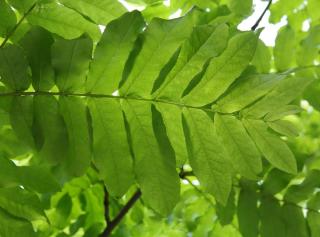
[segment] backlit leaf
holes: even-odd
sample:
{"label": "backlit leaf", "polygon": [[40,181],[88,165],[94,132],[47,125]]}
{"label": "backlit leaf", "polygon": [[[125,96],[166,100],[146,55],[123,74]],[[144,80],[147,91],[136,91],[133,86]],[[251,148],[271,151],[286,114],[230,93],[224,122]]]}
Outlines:
{"label": "backlit leaf", "polygon": [[260,154],[251,138],[249,136],[245,129],[240,120],[230,115],[220,115],[216,113],[214,120],[217,135],[221,138],[223,146],[225,147],[232,161],[233,165],[239,173],[248,178],[255,179],[262,169]]}

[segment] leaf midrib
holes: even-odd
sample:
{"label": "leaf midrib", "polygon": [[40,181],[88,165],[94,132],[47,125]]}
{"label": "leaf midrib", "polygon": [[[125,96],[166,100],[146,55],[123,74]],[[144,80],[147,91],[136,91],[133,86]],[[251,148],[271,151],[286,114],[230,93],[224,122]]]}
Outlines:
{"label": "leaf midrib", "polygon": [[[213,81],[214,78],[221,73],[221,72],[226,66],[230,65],[230,63],[238,53],[248,42],[246,41],[242,43],[241,43],[239,47],[230,55],[229,55],[219,67],[217,67],[211,75],[206,74],[206,75],[203,76],[209,77],[212,79],[205,80],[201,80],[201,82],[195,87],[193,91],[192,91],[186,96],[185,97],[193,96],[194,98],[194,94],[197,94],[198,92],[203,90],[203,88],[207,87],[207,84]],[[210,64],[213,65],[215,64],[213,63],[219,62],[224,55],[222,54],[218,57],[212,60]],[[249,42],[253,40],[248,40],[250,41]],[[216,100],[217,98],[213,99]],[[225,52],[227,50],[226,48]]]}
{"label": "leaf midrib", "polygon": [[[175,75],[170,78],[164,82],[163,86],[155,93],[155,98],[159,98],[167,87],[174,81],[174,79],[178,78],[181,74],[191,63],[199,54],[208,44],[208,43],[212,38],[212,37],[216,32],[216,28],[202,44],[198,47],[194,53],[187,61],[183,66],[183,67],[178,70]],[[212,58],[212,57],[209,57],[209,59]],[[199,65],[202,66],[204,65]],[[212,56],[214,57],[216,56]],[[201,69],[200,70],[201,72]]]}
{"label": "leaf midrib", "polygon": [[209,108],[203,107],[199,107],[186,104],[172,101],[157,99],[149,99],[140,97],[126,96],[117,96],[104,94],[86,93],[61,92],[38,91],[12,91],[14,92],[10,92],[0,93],[0,97],[29,96],[52,96],[73,97],[95,98],[114,99],[119,99],[130,100],[141,101],[157,103],[168,104],[174,105],[183,108],[199,109],[199,110],[211,112],[215,112],[215,110]]}
{"label": "leaf midrib", "polygon": [[[128,29],[125,33],[121,38],[121,40],[117,43],[117,47],[114,47],[115,49],[111,57],[108,61],[103,69],[99,74],[99,78],[94,82],[94,85],[88,90],[90,91],[94,90],[99,82],[101,81],[102,77],[105,73],[108,69],[109,71],[109,66],[113,61],[115,57],[118,53],[119,52],[121,47],[120,46],[126,41],[124,41],[127,37],[129,33],[132,29],[134,24],[135,24],[136,20],[135,18],[134,20],[130,25]],[[90,64],[94,64],[96,63],[93,59]],[[87,78],[90,79],[90,75],[92,77],[95,77],[89,74]],[[108,79],[110,78],[105,78]]]}
{"label": "leaf midrib", "polygon": [[247,155],[246,155],[241,147],[241,145],[237,142],[237,138],[236,140],[233,135],[230,131],[228,126],[226,125],[225,121],[222,120],[224,119],[220,119],[221,123],[221,124],[224,128],[224,129],[228,134],[228,135],[235,145],[236,145],[237,149],[241,155],[242,156],[241,161],[243,161],[246,165],[246,167],[248,167],[252,173],[252,174],[256,174],[255,168],[251,166],[253,165],[244,157],[247,157]]}
{"label": "leaf midrib", "polygon": [[[221,174],[219,170],[218,172],[216,168],[210,161],[209,163],[210,158],[214,163],[218,163],[220,166],[221,167],[223,162],[220,161],[211,157],[208,152],[208,149],[206,149],[206,145],[205,145],[202,137],[200,133],[199,134],[200,129],[199,129],[197,124],[191,112],[188,109],[188,112],[192,121],[193,125],[196,129],[195,130],[195,134],[198,138],[200,145],[201,149],[205,155],[206,159],[204,159],[204,160],[208,167],[210,167],[210,174],[212,177],[212,173],[219,174],[219,175]],[[219,195],[225,192],[221,189],[221,185],[220,185],[213,179],[212,181],[214,182],[217,189],[219,189]],[[208,184],[207,184],[207,186],[212,186]]]}
{"label": "leaf midrib", "polygon": [[[145,68],[148,68],[148,66],[153,60],[156,54],[161,48],[162,45],[166,43],[167,43],[168,39],[171,35],[171,32],[175,30],[173,29],[176,29],[177,25],[175,25],[166,32],[164,34],[161,38],[161,40],[157,42],[157,44],[156,48],[147,59],[144,60],[143,66],[135,76],[133,73],[134,77],[133,76],[130,82],[129,80],[127,81],[128,85],[126,89],[126,85],[124,85],[125,90],[124,93],[126,96],[129,92],[130,93],[131,88],[133,87],[137,80],[138,77],[139,79],[144,72],[145,72]],[[144,34],[147,35],[148,31]],[[130,77],[129,75],[128,80]],[[146,47],[146,45],[143,46]],[[162,25],[161,27],[163,27]]]}
{"label": "leaf midrib", "polygon": [[[270,141],[264,136],[263,135],[257,127],[252,122],[251,124],[249,120],[249,126],[251,126],[251,130],[252,129],[256,132],[257,136],[266,143],[268,147],[268,151],[271,151],[272,153],[272,155],[274,155],[279,158],[280,157],[277,152],[273,149],[274,145],[270,143]],[[282,159],[278,159],[278,163],[280,160],[282,166],[283,164],[284,166],[280,168],[287,167],[285,168],[286,170],[284,171],[291,171],[292,167],[291,168],[289,164],[288,166],[287,160],[285,161]],[[268,157],[265,155],[264,155],[267,160],[273,165],[276,167],[280,165],[275,165],[273,160]],[[253,140],[256,141],[257,141],[257,139]],[[261,148],[261,152],[263,152],[262,150]]]}

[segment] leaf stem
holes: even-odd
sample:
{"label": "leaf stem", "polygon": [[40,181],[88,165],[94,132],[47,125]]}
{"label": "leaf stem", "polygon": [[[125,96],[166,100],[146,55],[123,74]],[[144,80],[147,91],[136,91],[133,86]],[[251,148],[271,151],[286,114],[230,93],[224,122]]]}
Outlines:
{"label": "leaf stem", "polygon": [[106,237],[110,236],[110,235],[115,228],[120,222],[141,196],[142,192],[139,190],[138,189],[130,199],[120,211],[116,217],[112,220],[107,223],[107,227],[104,232],[99,236],[101,237]]}
{"label": "leaf stem", "polygon": [[[153,103],[159,103],[175,105],[175,106],[193,109],[198,109],[209,112],[215,112],[215,110],[204,106],[199,107],[186,104],[179,102],[178,102],[167,100],[151,98],[150,99],[146,98],[137,97],[129,96],[117,96],[104,94],[86,93],[63,92],[40,91],[12,91],[8,92],[0,92],[0,97],[15,96],[75,96],[79,97],[98,98],[122,99],[126,100],[130,100],[143,101]],[[301,70],[313,68],[320,68],[320,65],[307,65],[309,66],[297,67],[293,68],[285,72],[279,73],[282,74],[288,74],[294,73]],[[234,113],[235,116],[238,113]]]}
{"label": "leaf stem", "polygon": [[251,27],[252,32],[253,31],[258,27],[260,23],[267,11],[270,7],[272,3],[272,0],[269,0],[269,2],[265,9],[254,25]]}
{"label": "leaf stem", "polygon": [[183,179],[187,181],[201,196],[203,196],[204,199],[214,208],[216,208],[215,204],[213,202],[206,194],[206,193],[199,188],[195,185],[192,182],[189,178],[185,177]]}
{"label": "leaf stem", "polygon": [[26,11],[18,22],[7,35],[2,43],[1,42],[0,48],[4,47],[7,42],[10,38],[15,32],[20,25],[21,25],[24,20],[31,12],[35,7],[36,5],[36,3],[35,3]]}
{"label": "leaf stem", "polygon": [[78,93],[60,92],[38,91],[29,92],[23,91],[14,91],[12,92],[0,93],[0,97],[11,96],[76,96],[80,97],[97,98],[103,98],[118,99],[133,100],[149,102],[161,103],[175,105],[181,107],[183,107],[195,109],[199,109],[210,112],[214,112],[213,110],[208,108],[202,107],[198,107],[185,104],[172,101],[163,100],[157,99],[150,99],[137,97],[123,96],[117,96],[101,94],[83,93]]}

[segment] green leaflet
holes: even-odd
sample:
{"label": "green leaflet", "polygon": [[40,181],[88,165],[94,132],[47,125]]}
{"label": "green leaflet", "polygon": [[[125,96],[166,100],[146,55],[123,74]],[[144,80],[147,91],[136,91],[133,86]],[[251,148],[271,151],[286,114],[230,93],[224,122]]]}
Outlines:
{"label": "green leaflet", "polygon": [[96,47],[93,60],[90,65],[89,75],[86,84],[86,92],[106,94],[111,94],[117,90],[122,77],[122,74],[124,67],[138,35],[142,30],[143,26],[145,25],[144,20],[138,11],[133,11],[133,12],[124,14],[123,16],[109,23],[106,28],[100,41]]}
{"label": "green leaflet", "polygon": [[289,27],[291,26],[286,26],[280,30],[276,39],[276,41],[274,49],[274,58],[276,69],[279,71],[284,71],[288,69],[292,66],[294,60],[295,50],[295,35],[294,30]]}
{"label": "green leaflet", "polygon": [[91,114],[93,127],[93,149],[94,161],[100,172],[101,177],[104,179],[108,191],[114,196],[120,197],[125,194],[128,189],[133,182],[132,159],[128,143],[124,120],[119,100],[118,99],[100,98],[90,99],[89,104],[89,109]]}
{"label": "green leaflet", "polygon": [[16,9],[22,13],[24,13],[28,11],[33,5],[34,4],[39,1],[42,1],[40,0],[8,0],[8,1],[10,4],[11,5]]}
{"label": "green leaflet", "polygon": [[220,138],[222,143],[232,160],[232,164],[241,175],[250,179],[256,179],[258,174],[262,171],[262,167],[260,155],[254,143],[251,139],[247,133],[240,120],[230,115],[220,115],[216,113],[214,120],[215,127],[217,134]]}
{"label": "green leaflet", "polygon": [[19,182],[19,179],[17,175],[16,174],[16,167],[14,163],[10,160],[3,157],[1,157],[0,160],[0,188],[17,186]]}
{"label": "green leaflet", "polygon": [[239,225],[239,230],[243,237],[258,237],[259,233],[259,220],[258,201],[258,197],[257,193],[253,190],[246,190],[244,189],[240,191],[240,192],[237,209],[237,214]]}
{"label": "green leaflet", "polygon": [[240,1],[236,0],[228,0],[230,8],[231,11],[237,15],[242,17],[250,15],[252,10],[252,0],[244,0]]}
{"label": "green leaflet", "polygon": [[254,65],[259,73],[269,73],[269,72],[271,68],[271,52],[267,46],[263,43],[263,41],[259,39],[258,42],[257,46],[256,51],[252,60],[252,65]]}
{"label": "green leaflet", "polygon": [[164,123],[165,125],[167,134],[171,144],[175,152],[176,164],[177,167],[180,167],[184,165],[187,160],[188,154],[187,155],[187,150],[183,128],[182,121],[182,109],[174,105],[162,103],[157,103],[156,106],[157,110],[162,114]]}
{"label": "green leaflet", "polygon": [[309,211],[308,214],[307,218],[309,229],[310,227],[311,237],[316,237],[320,235],[320,213],[312,211]]}
{"label": "green leaflet", "polygon": [[184,97],[183,100],[186,103],[195,106],[203,106],[212,102],[219,98],[236,79],[248,65],[252,58],[256,49],[257,42],[258,36],[251,32],[246,32],[244,33],[240,33],[231,38],[225,51],[218,57],[213,59],[210,64],[202,79],[189,94]]}
{"label": "green leaflet", "polygon": [[320,85],[319,81],[316,80],[308,86],[305,91],[303,95],[303,96],[313,107],[319,111],[320,109],[320,97],[318,96],[320,91]]}
{"label": "green leaflet", "polygon": [[221,24],[220,26],[216,27],[208,25],[195,27],[191,36],[182,46],[182,48],[176,63],[172,70],[167,76],[161,87],[154,93],[153,97],[158,98],[163,98],[173,100],[180,100],[183,92],[193,78],[200,72],[201,72],[204,65],[210,58],[215,57],[223,51],[227,43],[229,35],[229,30],[226,24]]}
{"label": "green leaflet", "polygon": [[[288,15],[288,25],[289,25],[296,31],[300,31],[301,27],[303,26],[303,22],[306,20],[308,13],[306,8],[302,8],[297,11],[295,10],[289,14]],[[298,33],[299,37],[301,36],[300,32]],[[299,60],[298,57],[297,60]]]}
{"label": "green leaflet", "polygon": [[128,3],[139,4],[143,4],[145,5],[157,3],[159,0],[127,0]]}
{"label": "green leaflet", "polygon": [[82,14],[87,16],[95,22],[95,23],[100,24],[106,25],[108,23],[112,20],[119,17],[126,12],[126,11],[125,7],[120,4],[120,2],[112,0],[60,0],[61,3],[66,6],[76,10],[77,11]]}
{"label": "green leaflet", "polygon": [[286,236],[295,237],[307,237],[309,236],[305,219],[301,208],[291,204],[284,204],[284,206],[282,206],[282,214],[286,228]]}
{"label": "green leaflet", "polygon": [[51,34],[47,31],[39,27],[34,27],[21,39],[20,43],[25,51],[31,68],[32,74],[32,84],[35,91],[48,91],[53,87],[55,78],[54,77],[54,73],[53,69],[51,65],[51,45],[53,44],[54,40]]}
{"label": "green leaflet", "polygon": [[49,4],[45,4],[38,6],[27,16],[27,20],[33,25],[37,25],[42,27],[46,29],[51,32],[55,33],[66,39],[74,39],[80,37],[83,33],[88,33],[93,40],[96,41],[100,38],[100,32],[98,26],[84,19],[81,15],[74,11],[61,5],[54,3]]}
{"label": "green leaflet", "polygon": [[132,69],[124,84],[120,89],[120,95],[126,95],[131,94],[143,96],[150,96],[154,82],[157,78],[160,71],[169,60],[174,52],[179,48],[182,43],[190,34],[195,23],[194,22],[193,17],[195,10],[190,13],[183,17],[171,20],[166,20],[155,18],[152,20],[143,35],[143,43],[141,51],[136,58]]}
{"label": "green leaflet", "polygon": [[271,91],[264,97],[260,100],[255,103],[251,106],[243,110],[242,114],[246,117],[251,118],[260,118],[264,116],[269,113],[273,113],[277,116],[276,111],[280,111],[278,110],[292,101],[302,93],[303,91],[314,79],[310,77],[289,76],[284,79]]}
{"label": "green leaflet", "polygon": [[7,45],[0,49],[0,73],[1,81],[10,89],[16,91],[21,91],[25,90],[29,87],[30,83],[30,79],[27,71],[28,67],[28,64],[22,49],[15,45]]}
{"label": "green leaflet", "polygon": [[34,96],[33,100],[34,110],[34,114],[35,126],[33,127],[38,127],[36,137],[43,137],[42,145],[40,147],[37,155],[44,161],[46,161],[50,164],[57,164],[65,161],[67,157],[68,145],[68,136],[66,127],[62,117],[60,113],[59,108],[58,102],[55,97],[51,96],[38,96]]}
{"label": "green leaflet", "polygon": [[[270,19],[271,23],[276,23],[281,20],[282,17],[286,14],[290,13],[294,9],[298,7],[303,3],[303,0],[283,0],[273,3],[270,10],[271,12],[271,14]],[[309,3],[310,0],[308,0]]]}
{"label": "green leaflet", "polygon": [[29,188],[39,193],[47,193],[59,191],[60,187],[56,180],[50,172],[48,168],[40,166],[35,165],[31,166],[23,166],[19,167],[15,165],[12,161],[1,157],[0,162],[0,176],[1,180],[0,184],[0,188],[13,187],[20,185],[24,187]]}
{"label": "green leaflet", "polygon": [[147,7],[142,11],[144,18],[148,21],[154,17],[158,17],[166,19],[170,19],[177,11],[181,11],[181,15],[184,15],[189,12],[191,8],[206,9],[210,10],[210,12],[202,12],[201,18],[199,19],[199,23],[204,24],[208,23],[212,18],[216,17],[217,13],[215,12],[217,7],[217,2],[213,1],[195,0],[190,1],[188,0],[170,0],[170,6],[164,5],[162,0],[128,0],[126,1],[135,4],[140,4]]}
{"label": "green leaflet", "polygon": [[91,158],[91,153],[89,131],[87,120],[87,113],[86,108],[82,99],[77,97],[60,97],[59,103],[60,107],[60,111],[64,119],[65,123],[67,127],[68,135],[68,151],[66,165],[67,170],[69,171],[71,175],[79,176],[84,174],[90,164]]}
{"label": "green leaflet", "polygon": [[320,25],[316,25],[310,29],[308,36],[301,41],[301,47],[297,52],[297,64],[300,66],[306,66],[313,65],[314,60],[316,60],[318,56],[318,52],[317,49],[320,42],[320,32],[319,34],[320,29]]}
{"label": "green leaflet", "polygon": [[0,236],[11,237],[20,237],[22,232],[24,237],[35,237],[37,236],[33,229],[32,224],[29,222],[23,219],[12,216],[1,208],[0,209]]}
{"label": "green leaflet", "polygon": [[16,173],[19,178],[20,183],[25,187],[35,191],[39,193],[52,193],[56,192],[60,190],[60,185],[57,181],[48,167],[44,166],[37,165],[33,165],[31,166],[25,166],[17,167],[17,170],[18,169]]}
{"label": "green leaflet", "polygon": [[6,2],[5,0],[0,0],[0,37],[3,37],[7,35],[12,29],[15,25],[17,20],[14,12]]}
{"label": "green leaflet", "polygon": [[284,198],[290,202],[297,203],[309,199],[309,198],[315,191],[320,185],[319,177],[320,173],[320,171],[318,170],[311,170],[301,184],[291,185],[286,191]]}
{"label": "green leaflet", "polygon": [[235,193],[232,189],[228,199],[227,204],[224,206],[219,203],[217,203],[216,208],[216,213],[219,219],[220,224],[223,226],[225,226],[231,224],[234,218],[234,217],[236,210],[235,197]]}
{"label": "green leaflet", "polygon": [[66,40],[62,39],[58,40],[53,44],[52,49],[52,63],[55,70],[56,76],[56,83],[58,87],[61,92],[66,92],[83,91],[84,86],[89,63],[91,59],[92,51],[93,44],[91,39],[87,36],[83,36],[79,38],[72,40]]}
{"label": "green leaflet", "polygon": [[19,160],[25,158],[29,155],[31,151],[30,147],[26,145],[23,141],[19,140],[14,131],[8,125],[4,125],[1,130],[0,141],[1,156],[5,158]]}
{"label": "green leaflet", "polygon": [[287,172],[295,174],[297,171],[297,167],[294,155],[284,141],[283,141],[277,136],[273,134],[268,131],[268,125],[264,122],[260,120],[251,120],[243,120],[243,123],[256,144],[263,155],[271,164],[280,169]]}
{"label": "green leaflet", "polygon": [[266,94],[275,87],[284,76],[276,74],[269,74],[261,75],[254,75],[244,76],[240,77],[236,82],[225,95],[214,104],[213,107],[216,111],[223,113],[232,113],[240,110],[259,99]]}
{"label": "green leaflet", "polygon": [[276,120],[278,121],[268,122],[267,121],[268,126],[280,134],[290,137],[294,137],[299,135],[299,131],[297,127],[291,122],[287,120]]}
{"label": "green leaflet", "polygon": [[24,22],[20,24],[18,28],[16,29],[14,34],[10,37],[10,41],[15,42],[13,43],[18,43],[23,37],[31,28],[32,26],[26,21],[24,21]]}
{"label": "green leaflet", "polygon": [[55,211],[50,213],[49,211],[48,216],[48,218],[50,222],[54,227],[61,228],[61,229],[67,225],[69,221],[72,210],[73,201],[68,193],[66,193],[62,195],[62,196],[58,201],[55,207]]}
{"label": "green leaflet", "polygon": [[[2,120],[0,123],[1,123],[1,125],[9,124],[8,112],[10,109],[11,103],[13,98],[9,96],[9,97],[2,96],[0,99],[0,112]],[[3,85],[1,86],[0,87],[0,92],[2,93],[6,93],[8,89]]]}
{"label": "green leaflet", "polygon": [[33,110],[33,98],[31,97],[19,97],[19,96],[13,98],[10,110],[10,119],[11,125],[18,138],[25,143],[25,144],[34,149],[36,148],[36,143],[35,139],[33,135],[33,121],[34,117]]}
{"label": "green leaflet", "polygon": [[96,223],[100,223],[99,229],[97,235],[102,232],[104,226],[105,220],[105,212],[104,207],[99,204],[103,201],[104,197],[104,189],[103,185],[99,184],[95,184],[89,189],[85,190],[84,197],[88,200],[87,203],[85,210],[87,211],[87,215],[86,226],[94,225]]}
{"label": "green leaflet", "polygon": [[307,207],[315,210],[319,210],[320,208],[320,193],[316,193],[313,197],[308,200]]}
{"label": "green leaflet", "polygon": [[142,191],[143,198],[147,205],[163,215],[168,215],[179,199],[180,188],[179,177],[175,169],[176,165],[175,166],[174,156],[166,156],[167,150],[160,150],[161,146],[155,136],[154,127],[152,119],[153,114],[151,108],[151,103],[147,103],[140,101],[129,101],[123,100],[123,108],[125,112],[126,118],[130,127],[130,134],[134,156],[134,168],[137,179]]}
{"label": "green leaflet", "polygon": [[164,19],[168,19],[173,12],[175,12],[175,9],[171,1],[169,7],[165,6],[162,1],[157,0],[152,1],[147,4],[142,4],[145,5],[146,5],[146,7],[142,12],[143,15],[145,19],[149,22],[155,17],[163,18]]}
{"label": "green leaflet", "polygon": [[288,185],[293,177],[293,175],[286,173],[277,169],[272,169],[268,174],[268,175],[264,181],[262,188],[262,192],[267,194],[270,195],[274,195],[278,193],[288,186]]}
{"label": "green leaflet", "polygon": [[308,225],[310,229],[311,235],[311,237],[315,237],[319,235],[320,233],[320,213],[313,210],[319,210],[320,208],[320,193],[318,193],[308,201],[307,205],[309,209],[307,216],[307,219]]}
{"label": "green leaflet", "polygon": [[231,167],[230,158],[219,141],[217,136],[215,133],[212,119],[203,111],[196,109],[184,109],[183,114],[187,124],[187,129],[188,133],[186,134],[187,146],[189,153],[189,160],[195,174],[206,191],[212,194],[218,201],[224,205],[226,205],[231,189],[232,182],[231,179],[232,168]]}
{"label": "green leaflet", "polygon": [[313,20],[315,21],[319,19],[320,17],[319,11],[320,5],[319,1],[315,0],[308,0],[308,4],[307,6],[308,12],[310,15],[312,19]]}
{"label": "green leaflet", "polygon": [[260,208],[259,207],[260,212],[261,224],[260,231],[261,237],[282,237],[287,236],[286,233],[286,227],[282,217],[282,212],[281,207],[278,201],[277,200],[270,197],[263,197],[261,201]]}
{"label": "green leaflet", "polygon": [[264,118],[265,121],[275,121],[280,119],[286,116],[298,113],[302,111],[301,107],[296,105],[286,105],[284,106],[283,106],[276,108],[267,114]]}
{"label": "green leaflet", "polygon": [[30,221],[39,220],[46,220],[44,212],[39,199],[35,194],[27,191],[19,187],[15,187],[13,188],[0,188],[0,208],[17,217],[26,219]]}

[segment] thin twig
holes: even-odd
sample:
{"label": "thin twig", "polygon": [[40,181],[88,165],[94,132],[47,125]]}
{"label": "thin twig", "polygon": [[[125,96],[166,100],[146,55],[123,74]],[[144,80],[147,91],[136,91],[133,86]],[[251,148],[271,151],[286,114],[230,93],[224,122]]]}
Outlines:
{"label": "thin twig", "polygon": [[12,29],[5,38],[3,42],[1,43],[0,48],[4,47],[7,42],[21,24],[24,20],[31,12],[34,8],[35,8],[36,4],[35,2],[24,14],[18,22]]}
{"label": "thin twig", "polygon": [[205,193],[195,185],[192,182],[189,178],[185,177],[183,179],[187,181],[199,194],[203,196],[205,200],[209,202],[214,209],[215,207],[215,205],[210,198],[207,198],[209,197],[205,194],[207,193]]}
{"label": "thin twig", "polygon": [[130,199],[120,211],[116,217],[112,220],[108,222],[110,223],[107,225],[107,227],[100,237],[108,237],[117,226],[124,217],[133,206],[137,200],[141,197],[141,191],[139,190],[138,189]]}
{"label": "thin twig", "polygon": [[258,27],[260,23],[267,11],[270,7],[272,3],[272,0],[269,0],[269,2],[265,9],[254,25],[251,27],[252,32],[253,31]]}

